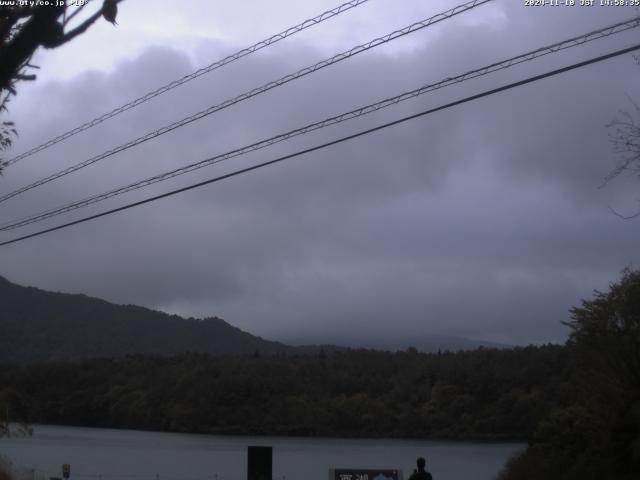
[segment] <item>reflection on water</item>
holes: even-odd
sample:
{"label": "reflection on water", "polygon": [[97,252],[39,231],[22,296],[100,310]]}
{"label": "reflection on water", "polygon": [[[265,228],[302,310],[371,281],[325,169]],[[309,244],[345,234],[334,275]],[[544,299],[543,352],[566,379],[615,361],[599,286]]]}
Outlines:
{"label": "reflection on water", "polygon": [[510,455],[525,446],[521,444],[503,443],[498,444],[403,440],[380,440],[272,437],[249,437],[178,434],[102,429],[46,426],[35,426],[33,437],[0,438],[0,453],[13,461],[15,465],[33,469],[34,478],[61,477],[61,464],[71,463],[71,480],[246,480],[246,449],[248,445],[267,445],[273,447],[273,467],[274,479],[327,480],[329,468],[382,468],[403,470],[405,480],[410,474],[419,455],[427,458],[427,467],[433,474],[435,480],[492,480]]}

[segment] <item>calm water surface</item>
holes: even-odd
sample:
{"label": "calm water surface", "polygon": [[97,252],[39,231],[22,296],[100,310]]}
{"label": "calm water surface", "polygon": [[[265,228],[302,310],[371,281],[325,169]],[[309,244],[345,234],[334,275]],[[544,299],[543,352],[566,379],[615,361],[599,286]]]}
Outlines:
{"label": "calm water surface", "polygon": [[298,480],[327,480],[329,468],[383,468],[403,470],[405,480],[413,470],[416,457],[424,455],[435,480],[492,480],[510,455],[523,448],[522,444],[507,443],[493,444],[430,441],[339,439],[317,439],[286,437],[246,437],[179,434],[102,429],[48,426],[35,426],[33,437],[0,438],[0,454],[8,458],[17,466],[35,469],[35,478],[60,477],[62,463],[71,463],[71,480],[246,480],[246,446],[251,445],[267,445],[273,447],[273,479]]}

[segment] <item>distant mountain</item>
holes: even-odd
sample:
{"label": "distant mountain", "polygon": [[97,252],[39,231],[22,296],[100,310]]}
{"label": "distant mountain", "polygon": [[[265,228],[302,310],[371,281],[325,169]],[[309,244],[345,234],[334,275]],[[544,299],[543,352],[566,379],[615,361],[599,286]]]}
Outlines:
{"label": "distant mountain", "polygon": [[294,354],[318,354],[321,350],[326,353],[347,348],[360,348],[395,351],[413,347],[424,352],[471,350],[481,347],[501,348],[506,346],[485,342],[479,342],[460,337],[429,335],[407,338],[389,336],[384,339],[369,339],[365,337],[342,338],[333,342],[296,346],[266,340],[243,331],[216,317],[202,319],[186,318],[132,305],[118,305],[84,295],[58,293],[17,285],[0,276],[0,362],[30,362],[60,360],[79,360],[104,357],[120,357],[131,354],[159,355],[168,356],[188,352],[219,354],[287,353]]}
{"label": "distant mountain", "polygon": [[[480,347],[487,348],[511,348],[512,346],[493,342],[474,340],[463,337],[428,334],[409,337],[395,336],[390,336],[387,338],[374,340],[367,342],[370,348],[393,351],[402,350],[413,347],[422,352],[435,353],[439,351],[449,351],[474,350]],[[354,341],[349,343],[354,347],[359,347],[358,342]]]}
{"label": "distant mountain", "polygon": [[133,305],[118,305],[84,295],[47,292],[36,288],[19,286],[0,276],[0,362],[23,362],[84,359],[99,357],[118,357],[130,354],[171,355],[190,351],[217,354],[237,354],[293,352],[295,348],[276,342],[268,341],[243,331],[218,318],[188,319]]}
{"label": "distant mountain", "polygon": [[[493,342],[474,340],[463,337],[428,334],[408,337],[389,335],[385,338],[369,338],[364,334],[359,337],[350,337],[331,339],[323,339],[326,343],[322,347],[326,349],[328,344],[334,347],[338,344],[342,348],[362,348],[394,352],[407,350],[409,348],[414,348],[419,351],[429,353],[433,353],[449,351],[474,350],[480,347],[487,348],[511,348],[514,346]],[[296,345],[306,343],[304,339],[297,339],[287,342]],[[297,347],[300,349],[306,348],[304,347]],[[315,346],[316,350],[320,347]]]}

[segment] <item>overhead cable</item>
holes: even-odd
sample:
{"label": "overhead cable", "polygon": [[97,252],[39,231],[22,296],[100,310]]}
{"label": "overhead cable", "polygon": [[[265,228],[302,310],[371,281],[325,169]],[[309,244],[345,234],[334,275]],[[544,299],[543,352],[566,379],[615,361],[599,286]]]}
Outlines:
{"label": "overhead cable", "polygon": [[321,69],[352,57],[358,54],[405,36],[494,0],[473,0],[388,34],[352,48],[346,51],[268,83],[244,93],[177,121],[79,163],[59,171],[42,179],[11,192],[0,196],[1,203],[20,194],[86,167],[111,156],[201,119],[243,101],[251,98],[315,72]]}
{"label": "overhead cable", "polygon": [[122,113],[149,101],[154,98],[178,87],[197,78],[220,68],[311,27],[319,24],[342,13],[367,2],[371,0],[352,0],[304,21],[251,46],[238,51],[211,64],[162,86],[108,112],[81,125],[63,133],[7,161],[8,166],[35,154],[99,124]]}
{"label": "overhead cable", "polygon": [[248,167],[207,180],[109,210],[73,221],[6,241],[0,243],[0,246],[4,246],[72,226],[155,201],[239,175],[319,150],[363,136],[421,117],[479,99],[554,76],[579,68],[639,50],[640,44],[614,51],[610,53],[531,77],[496,88],[408,116],[350,135],[265,162]]}
{"label": "overhead cable", "polygon": [[304,126],[200,161],[195,163],[159,174],[112,190],[26,217],[1,224],[0,231],[7,231],[41,221],[120,195],[208,166],[264,148],[280,142],[377,111],[430,92],[514,66],[556,52],[577,46],[640,26],[640,17],[635,17],[594,31],[524,53],[453,77],[449,77],[436,83],[425,85],[413,90]]}

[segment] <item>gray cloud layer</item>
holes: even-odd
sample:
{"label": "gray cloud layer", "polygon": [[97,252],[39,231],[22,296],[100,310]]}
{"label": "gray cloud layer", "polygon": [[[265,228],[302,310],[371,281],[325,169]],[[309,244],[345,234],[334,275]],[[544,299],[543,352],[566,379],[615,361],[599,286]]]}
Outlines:
{"label": "gray cloud layer", "polygon": [[[424,118],[411,123],[189,193],[0,250],[1,274],[12,280],[49,289],[85,293],[121,303],[135,303],[188,315],[217,315],[253,333],[286,341],[371,341],[391,337],[408,341],[429,332],[511,342],[562,341],[567,333],[561,325],[570,306],[614,279],[624,266],[638,264],[639,222],[622,222],[606,208],[633,209],[639,184],[620,181],[601,189],[596,188],[614,164],[604,125],[628,102],[626,95],[638,97],[639,69],[628,56]],[[6,203],[1,209],[3,222],[209,156],[339,112],[609,23],[626,15],[612,10],[582,13],[573,20],[565,13],[525,12],[508,3],[504,22],[472,24],[461,21],[415,38],[416,48],[392,55],[372,52],[240,105]],[[9,190],[323,57],[322,53],[294,43],[241,62],[175,92],[10,168],[2,180],[2,190]],[[12,110],[22,134],[16,153],[195,67],[186,54],[161,46],[149,48],[141,57],[123,62],[110,74],[88,72],[69,82],[32,85]],[[126,201],[144,197],[298,149],[630,43],[637,32],[621,36],[436,93],[376,115],[214,167],[126,196]],[[228,49],[224,44],[203,41],[201,48],[216,58]],[[88,209],[92,212],[123,203],[123,198]]]}

